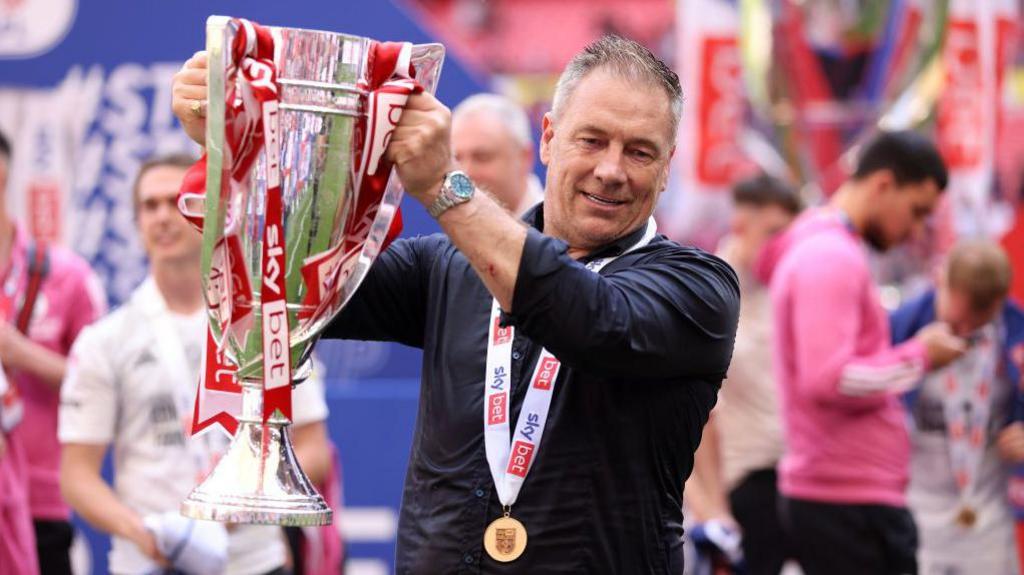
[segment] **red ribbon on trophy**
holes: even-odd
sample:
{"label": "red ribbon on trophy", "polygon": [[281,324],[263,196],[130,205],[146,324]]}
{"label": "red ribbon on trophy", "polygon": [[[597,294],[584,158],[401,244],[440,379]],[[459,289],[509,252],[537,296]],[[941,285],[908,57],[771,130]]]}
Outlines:
{"label": "red ribbon on trophy", "polygon": [[[226,193],[239,193],[249,186],[250,171],[261,151],[266,147],[266,195],[261,266],[261,298],[264,386],[263,421],[278,411],[291,420],[291,356],[287,308],[285,236],[283,226],[278,110],[279,90],[274,63],[274,40],[269,29],[240,18],[232,46],[229,76],[238,76],[226,99],[224,164],[230,177],[221,180]],[[374,43],[369,60],[369,82],[360,82],[368,92],[368,115],[357,122],[356,133],[364,136],[365,146],[356,152],[355,197],[346,224],[346,238],[337,247],[305,259],[301,270],[308,289],[298,318],[314,317],[335,302],[344,278],[351,272],[375,219],[392,167],[383,155],[409,95],[423,90],[412,78],[411,44]],[[214,248],[208,300],[225,338],[229,333],[244,334],[252,323],[253,292],[243,259],[238,214],[228,214],[223,238]],[[192,434],[218,423],[233,435],[241,405],[241,389],[234,376],[235,368],[216,345],[208,327],[207,350],[196,399]],[[193,202],[201,205],[205,195],[206,155],[188,171],[179,194],[179,210],[199,231],[203,229],[203,213]],[[401,213],[396,213],[380,249],[384,249],[401,231]]]}
{"label": "red ribbon on trophy", "polygon": [[214,429],[218,425],[232,437],[239,426],[236,414],[240,413],[242,399],[240,386],[235,377],[236,367],[224,356],[223,349],[219,349],[213,337],[212,331],[208,327],[204,347],[204,361],[200,376],[190,433],[195,436],[209,429]]}
{"label": "red ribbon on trophy", "polygon": [[[373,42],[368,61],[370,82],[360,81],[359,86],[369,92],[366,117],[361,117],[355,126],[356,141],[362,140],[365,144],[361,150],[356,150],[354,182],[355,197],[345,225],[346,238],[331,249],[304,259],[301,272],[308,288],[298,315],[301,320],[320,316],[326,309],[335,304],[341,289],[356,263],[371,230],[393,166],[384,156],[384,152],[410,95],[422,92],[423,88],[413,78],[414,71],[411,62],[411,45],[407,43]],[[400,210],[395,216],[380,249],[385,249],[399,234],[402,227]]]}

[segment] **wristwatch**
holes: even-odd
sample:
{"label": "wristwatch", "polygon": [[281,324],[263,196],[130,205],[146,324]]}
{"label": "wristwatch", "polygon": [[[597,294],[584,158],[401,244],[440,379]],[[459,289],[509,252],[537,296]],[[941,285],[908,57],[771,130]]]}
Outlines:
{"label": "wristwatch", "polygon": [[427,209],[428,213],[435,219],[447,210],[455,206],[470,200],[475,192],[476,188],[471,179],[462,171],[455,170],[447,173],[442,184],[438,197]]}

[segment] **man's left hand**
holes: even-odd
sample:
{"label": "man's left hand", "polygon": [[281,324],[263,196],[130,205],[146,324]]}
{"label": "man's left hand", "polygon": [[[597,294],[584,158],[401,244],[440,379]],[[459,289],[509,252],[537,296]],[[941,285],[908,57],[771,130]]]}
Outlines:
{"label": "man's left hand", "polygon": [[1014,422],[1003,429],[999,434],[997,440],[997,448],[1002,458],[1007,461],[1013,463],[1019,463],[1024,462],[1024,423],[1020,422]]}
{"label": "man's left hand", "polygon": [[397,126],[392,134],[385,156],[394,163],[400,180],[408,193],[428,207],[435,199],[446,173],[451,170],[452,162],[450,143],[451,111],[431,95],[426,92],[410,96]]}

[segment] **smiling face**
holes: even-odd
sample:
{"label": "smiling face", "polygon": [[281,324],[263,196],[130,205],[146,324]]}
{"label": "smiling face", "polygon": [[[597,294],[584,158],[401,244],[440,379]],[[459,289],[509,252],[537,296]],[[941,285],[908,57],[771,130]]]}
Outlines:
{"label": "smiling face", "polygon": [[158,266],[167,261],[198,258],[202,243],[202,236],[186,220],[177,209],[177,195],[186,171],[185,168],[169,165],[157,165],[146,170],[137,183],[137,221],[143,246],[153,266]]}
{"label": "smiling face", "polygon": [[566,241],[573,250],[588,252],[624,236],[640,227],[651,215],[658,197],[666,186],[670,159],[674,150],[673,118],[668,93],[658,86],[629,80],[599,68],[581,79],[556,118],[550,113],[544,117],[540,154],[542,162],[548,167],[544,208],[545,232]]}

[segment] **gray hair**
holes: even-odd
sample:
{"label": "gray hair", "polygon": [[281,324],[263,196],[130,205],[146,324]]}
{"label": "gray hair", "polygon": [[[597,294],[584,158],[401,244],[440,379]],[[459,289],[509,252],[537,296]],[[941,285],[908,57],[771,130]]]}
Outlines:
{"label": "gray hair", "polygon": [[571,60],[559,78],[555,91],[552,107],[553,116],[558,119],[581,80],[594,70],[602,68],[631,81],[643,81],[661,87],[669,98],[672,115],[672,135],[675,136],[682,112],[682,92],[678,75],[646,48],[637,42],[614,35],[606,35],[588,45]]}
{"label": "gray hair", "polygon": [[498,120],[521,147],[533,148],[533,139],[529,120],[523,109],[510,99],[501,95],[490,93],[481,93],[469,97],[456,106],[452,113],[453,122],[460,118],[480,113],[488,115]]}

